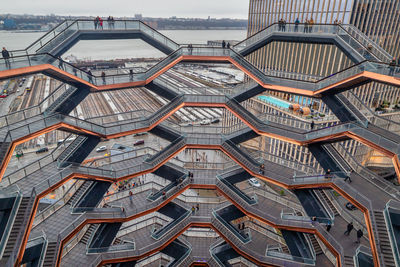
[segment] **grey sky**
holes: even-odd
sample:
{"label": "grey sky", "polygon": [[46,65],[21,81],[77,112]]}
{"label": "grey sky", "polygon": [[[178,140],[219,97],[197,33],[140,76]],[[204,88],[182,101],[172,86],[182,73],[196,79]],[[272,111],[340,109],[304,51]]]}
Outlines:
{"label": "grey sky", "polygon": [[2,6],[0,13],[26,14],[50,14],[52,13],[62,15],[97,15],[106,16],[110,15],[117,16],[132,16],[137,13],[141,13],[147,17],[169,17],[173,16],[182,17],[196,17],[205,18],[209,16],[218,18],[225,17],[247,19],[248,13],[249,0],[156,0],[1,0]]}

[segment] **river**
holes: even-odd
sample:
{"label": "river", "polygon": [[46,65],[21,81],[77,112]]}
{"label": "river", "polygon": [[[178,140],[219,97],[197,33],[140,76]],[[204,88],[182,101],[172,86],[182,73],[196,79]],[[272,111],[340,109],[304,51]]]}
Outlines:
{"label": "river", "polygon": [[[78,43],[63,55],[66,57],[72,54],[79,59],[97,60],[104,59],[108,60],[111,59],[151,57],[163,57],[163,53],[152,47],[140,40],[111,40],[89,41],[85,40]],[[167,30],[159,31],[179,44],[185,43],[204,44],[209,40],[242,40],[246,38],[246,30]],[[8,50],[24,49],[41,36],[45,34],[44,32],[28,32],[18,31],[14,32],[8,31],[0,31],[0,47],[7,47]]]}

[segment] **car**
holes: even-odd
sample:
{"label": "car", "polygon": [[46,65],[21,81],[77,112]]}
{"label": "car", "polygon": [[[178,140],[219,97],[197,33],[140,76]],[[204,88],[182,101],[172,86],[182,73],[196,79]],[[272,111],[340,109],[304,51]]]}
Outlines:
{"label": "car", "polygon": [[135,136],[141,136],[149,134],[146,132],[140,132],[142,133],[137,133],[133,135]]}
{"label": "car", "polygon": [[200,124],[203,125],[207,125],[211,123],[212,122],[208,119],[205,119],[201,121]]}
{"label": "car", "polygon": [[107,147],[105,146],[101,146],[97,148],[96,151],[97,152],[102,152],[107,150]]}
{"label": "car", "polygon": [[132,145],[135,146],[142,145],[146,142],[143,140],[139,140],[137,141]]}
{"label": "car", "polygon": [[256,187],[260,187],[261,185],[259,181],[255,178],[252,178],[248,180],[248,183],[252,186]]}
{"label": "car", "polygon": [[47,152],[50,150],[46,147],[45,147],[38,149],[35,153],[37,154]]}
{"label": "car", "polygon": [[212,124],[219,123],[220,121],[220,119],[216,118],[211,121]]}
{"label": "car", "polygon": [[348,210],[357,210],[357,207],[352,204],[353,203],[347,202],[345,206]]}

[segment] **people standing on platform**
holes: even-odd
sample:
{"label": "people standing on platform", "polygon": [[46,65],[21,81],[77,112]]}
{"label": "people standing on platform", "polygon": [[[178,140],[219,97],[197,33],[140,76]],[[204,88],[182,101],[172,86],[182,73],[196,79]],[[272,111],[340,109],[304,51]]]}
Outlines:
{"label": "people standing on platform", "polygon": [[95,30],[97,30],[99,22],[99,16],[97,16],[94,20],[94,26]]}
{"label": "people standing on platform", "polygon": [[282,31],[285,32],[286,30],[286,20],[282,19]]}
{"label": "people standing on platform", "polygon": [[310,125],[311,130],[313,130],[315,126],[315,122],[313,120]]}
{"label": "people standing on platform", "polygon": [[222,48],[225,49],[226,45],[226,43],[224,39],[222,42]]}
{"label": "people standing on platform", "polygon": [[10,59],[10,54],[6,48],[4,47],[3,46],[2,52],[2,56],[5,62],[6,68],[10,69],[11,68]]}
{"label": "people standing on platform", "polygon": [[133,195],[132,191],[129,191],[129,196],[130,202],[132,205],[133,201]]}
{"label": "people standing on platform", "polygon": [[193,50],[193,46],[194,45],[190,44],[188,46],[189,55],[192,55]]}
{"label": "people standing on platform", "polygon": [[228,41],[227,45],[227,49],[230,49],[230,43]]}
{"label": "people standing on platform", "polygon": [[308,26],[309,22],[307,18],[306,18],[304,23],[304,27],[303,32],[306,33],[308,32]]}
{"label": "people standing on platform", "polygon": [[196,207],[192,206],[191,210],[192,212],[192,216],[195,212],[195,208]]}
{"label": "people standing on platform", "polygon": [[58,60],[58,68],[62,70],[63,70],[63,61],[59,55]]}
{"label": "people standing on platform", "polygon": [[298,32],[298,27],[300,23],[300,22],[299,18],[296,18],[295,22],[295,26],[294,31],[297,32]]}
{"label": "people standing on platform", "polygon": [[111,29],[112,27],[112,18],[110,15],[107,19],[108,29]]}
{"label": "people standing on platform", "polygon": [[331,178],[331,170],[329,169],[328,168],[325,174],[325,178],[327,179]]}
{"label": "people standing on platform", "polygon": [[133,71],[131,68],[129,71],[129,75],[130,81],[133,81]]}
{"label": "people standing on platform", "polygon": [[196,207],[196,211],[199,211],[199,204],[197,204]]}
{"label": "people standing on platform", "polygon": [[344,233],[344,235],[350,236],[349,235],[353,229],[354,227],[352,222],[347,225],[347,229]]}
{"label": "people standing on platform", "polygon": [[99,29],[100,27],[103,31],[103,20],[100,16],[99,18]]}
{"label": "people standing on platform", "polygon": [[278,31],[282,31],[282,23],[283,19],[280,19],[278,22]]}
{"label": "people standing on platform", "polygon": [[91,70],[89,69],[87,73],[88,74],[88,78],[89,82],[93,84],[93,76]]}
{"label": "people standing on platform", "polygon": [[309,27],[308,32],[311,33],[312,32],[313,24],[314,26],[314,21],[312,17],[311,18],[309,21]]}

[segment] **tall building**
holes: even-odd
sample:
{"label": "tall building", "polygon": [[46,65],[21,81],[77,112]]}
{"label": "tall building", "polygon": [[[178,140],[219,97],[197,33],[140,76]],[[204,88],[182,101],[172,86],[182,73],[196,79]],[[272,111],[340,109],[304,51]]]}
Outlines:
{"label": "tall building", "polygon": [[[307,1],[287,0],[283,1],[265,0],[250,0],[249,9],[248,36],[252,35],[283,18],[287,23],[294,23],[297,19],[301,22],[312,19],[317,24],[332,24],[337,20],[344,24],[351,24],[368,37],[370,41],[378,44],[395,58],[400,56],[399,46],[400,38],[400,29],[399,25],[400,15],[400,1],[331,0],[313,0]],[[343,52],[334,45],[328,44],[318,44],[275,41],[261,48],[249,55],[247,59],[263,72],[276,71],[302,79],[301,75],[306,74],[317,80],[347,68],[354,64]],[[400,91],[395,87],[382,84],[371,83],[351,90],[370,108],[375,109],[384,103],[397,104],[400,99]],[[251,145],[262,147],[272,153],[278,153],[291,159],[295,159],[318,168],[317,162],[310,154],[307,148],[287,143],[283,141],[267,138],[259,138],[260,142]],[[292,94],[271,92],[271,94],[281,99],[310,108],[316,112],[325,115],[324,119],[316,122],[328,125],[338,121],[329,109],[321,100]],[[358,160],[366,164],[373,158],[382,156],[355,141],[349,141],[345,145],[353,155],[357,156]],[[277,113],[286,116],[288,113],[254,98],[244,103],[255,112]],[[398,120],[397,112],[389,112],[384,115],[396,120]],[[236,121],[227,113],[227,121]],[[390,160],[385,158],[385,165],[391,166]],[[303,120],[307,116],[302,116]]]}

